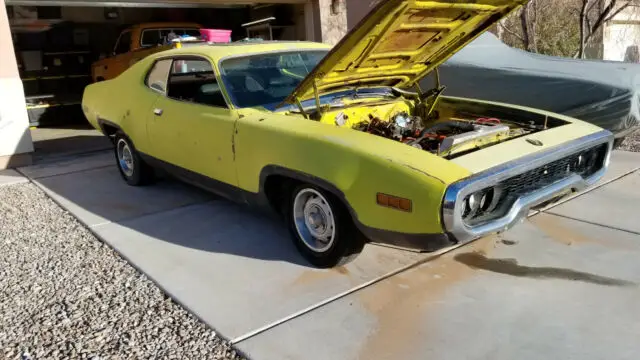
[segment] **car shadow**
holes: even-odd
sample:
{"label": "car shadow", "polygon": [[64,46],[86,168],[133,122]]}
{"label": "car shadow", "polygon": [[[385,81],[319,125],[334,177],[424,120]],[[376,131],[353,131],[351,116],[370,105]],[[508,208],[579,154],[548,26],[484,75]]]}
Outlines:
{"label": "car shadow", "polygon": [[616,286],[620,287],[637,286],[634,282],[602,276],[570,269],[551,267],[533,267],[520,265],[516,259],[492,259],[485,256],[484,254],[476,252],[469,252],[458,254],[453,258],[458,262],[464,264],[473,269],[478,269],[492,272],[500,274],[523,278],[542,279],[557,279],[582,282],[605,286]]}
{"label": "car shadow", "polygon": [[166,178],[156,185],[162,187],[169,186],[173,188],[182,187],[201,195],[203,201],[156,214],[146,215],[136,218],[119,222],[120,225],[155,239],[183,247],[214,253],[219,253],[260,260],[284,262],[306,267],[313,267],[297,251],[284,221],[275,213],[260,211],[228,200],[182,184],[172,178]]}
{"label": "car shadow", "polygon": [[38,139],[33,141],[34,149],[34,157],[37,159],[46,159],[47,157],[66,156],[98,151],[110,149],[113,146],[109,139],[103,136],[81,135],[72,136],[48,139]]}
{"label": "car shadow", "polygon": [[287,262],[306,267],[313,267],[297,251],[283,220],[275,212],[260,211],[241,204],[237,204],[190,185],[185,184],[161,172],[156,182],[148,186],[137,187],[128,185],[123,181],[114,162],[113,166],[102,166],[92,169],[36,179],[57,201],[108,242],[145,241],[149,238],[188,248],[215,253],[221,253],[262,260]]}

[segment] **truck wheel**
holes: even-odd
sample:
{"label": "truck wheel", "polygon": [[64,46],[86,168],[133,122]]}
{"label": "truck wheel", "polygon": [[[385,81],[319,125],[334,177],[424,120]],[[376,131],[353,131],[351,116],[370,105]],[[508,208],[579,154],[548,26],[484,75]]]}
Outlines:
{"label": "truck wheel", "polygon": [[154,177],[153,169],[142,160],[139,154],[135,149],[129,138],[120,131],[118,131],[115,136],[115,155],[119,171],[124,180],[130,185],[137,186],[145,185],[151,183]]}
{"label": "truck wheel", "polygon": [[288,224],[296,246],[302,255],[313,265],[322,268],[328,268],[343,265],[356,258],[364,246],[364,239],[358,232],[345,206],[334,196],[316,187],[306,184],[302,184],[295,188],[286,207],[287,212],[286,216]]}

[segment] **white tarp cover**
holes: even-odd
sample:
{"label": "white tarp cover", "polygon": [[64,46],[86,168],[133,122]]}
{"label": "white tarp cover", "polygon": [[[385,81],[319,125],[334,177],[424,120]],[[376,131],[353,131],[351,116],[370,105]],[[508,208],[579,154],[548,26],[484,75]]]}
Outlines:
{"label": "white tarp cover", "polygon": [[[521,105],[546,110],[571,116],[597,125],[612,131],[617,137],[626,135],[630,131],[640,128],[640,64],[592,60],[580,60],[534,54],[507,46],[491,33],[485,33],[461,50],[440,67],[441,83],[447,87],[444,95],[466,97]],[[421,86],[425,89],[433,86],[433,74],[421,81]]]}

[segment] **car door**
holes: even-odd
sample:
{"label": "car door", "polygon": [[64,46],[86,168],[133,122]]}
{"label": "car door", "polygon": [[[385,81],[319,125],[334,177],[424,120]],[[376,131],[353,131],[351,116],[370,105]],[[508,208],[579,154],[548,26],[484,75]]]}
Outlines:
{"label": "car door", "polygon": [[189,56],[173,58],[165,96],[159,97],[148,120],[147,128],[154,155],[159,159],[187,170],[232,185],[237,185],[237,179],[232,142],[235,128],[238,117],[237,113],[229,108],[220,87],[211,63],[206,58]]}

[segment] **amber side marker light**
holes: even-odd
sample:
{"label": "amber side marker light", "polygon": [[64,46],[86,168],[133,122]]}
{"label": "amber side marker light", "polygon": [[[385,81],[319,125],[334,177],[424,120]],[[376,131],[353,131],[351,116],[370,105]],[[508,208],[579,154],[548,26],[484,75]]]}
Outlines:
{"label": "amber side marker light", "polygon": [[412,212],[412,201],[409,199],[402,198],[389,195],[381,193],[377,193],[377,204],[383,206],[388,207],[407,212]]}

